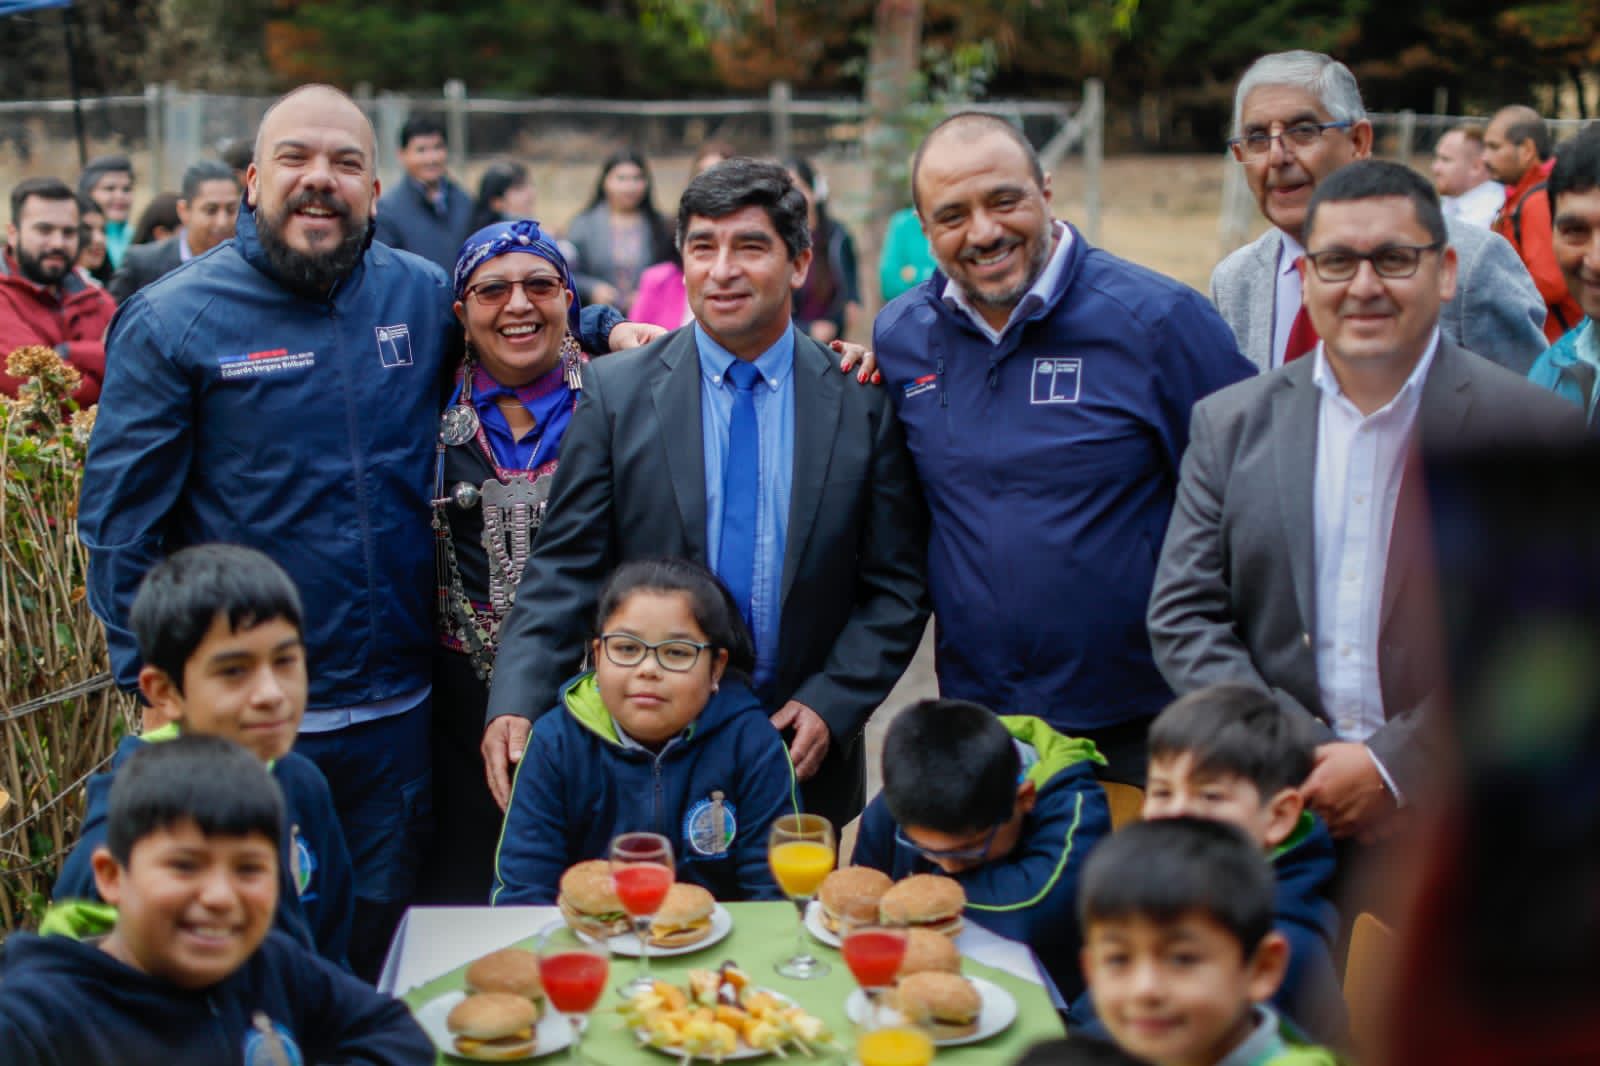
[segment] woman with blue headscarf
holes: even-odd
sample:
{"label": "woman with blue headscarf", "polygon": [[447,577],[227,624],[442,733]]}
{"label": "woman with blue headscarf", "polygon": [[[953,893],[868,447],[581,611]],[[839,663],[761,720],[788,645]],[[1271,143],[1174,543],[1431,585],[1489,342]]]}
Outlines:
{"label": "woman with blue headscarf", "polygon": [[497,222],[474,233],[462,247],[454,273],[455,314],[465,329],[466,353],[441,423],[435,479],[434,527],[438,549],[440,645],[435,654],[434,697],[435,813],[439,829],[434,855],[425,872],[422,898],[430,902],[487,903],[502,815],[486,785],[480,743],[499,626],[509,612],[532,541],[543,518],[563,436],[581,392],[580,367],[590,356],[580,348],[577,288],[557,243],[532,220]]}

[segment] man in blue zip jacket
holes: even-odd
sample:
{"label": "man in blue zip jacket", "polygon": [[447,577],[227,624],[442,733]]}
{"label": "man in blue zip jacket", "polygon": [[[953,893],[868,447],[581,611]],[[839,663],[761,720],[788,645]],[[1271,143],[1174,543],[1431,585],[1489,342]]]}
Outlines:
{"label": "man in blue zip jacket", "polygon": [[1029,143],[1004,119],[965,112],[948,118],[928,135],[913,160],[913,199],[940,271],[884,308],[876,320],[873,346],[905,432],[932,516],[928,568],[937,629],[937,672],[942,696],[979,702],[1003,714],[1036,715],[1068,735],[1092,740],[1109,761],[1103,776],[1138,783],[1144,772],[1143,730],[1172,696],[1153,663],[1144,615],[1187,441],[1190,409],[1197,399],[1254,373],[1226,325],[1198,292],[1091,246],[1074,227],[1050,218],[1050,183]]}
{"label": "man in blue zip jacket", "polygon": [[379,188],[373,127],[349,97],[327,86],[306,86],[281,98],[262,119],[235,239],[191,260],[123,303],[107,337],[111,363],[84,474],[79,533],[90,554],[89,598],[106,629],[117,680],[132,689],[141,663],[126,619],[138,582],[155,562],[189,543],[232,542],[259,548],[283,566],[301,591],[305,605],[310,704],[295,748],[320,765],[332,788],[356,874],[356,906],[349,958],[358,975],[375,977],[392,931],[410,898],[431,817],[429,730],[435,577],[429,503],[436,431],[455,323],[449,281],[435,265],[371,240]]}

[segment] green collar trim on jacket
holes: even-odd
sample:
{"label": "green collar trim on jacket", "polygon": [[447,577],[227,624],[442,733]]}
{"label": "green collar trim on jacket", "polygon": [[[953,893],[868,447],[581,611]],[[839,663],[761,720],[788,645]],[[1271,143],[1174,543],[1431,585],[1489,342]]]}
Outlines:
{"label": "green collar trim on jacket", "polygon": [[1308,809],[1304,809],[1301,814],[1294,829],[1286,840],[1272,851],[1271,857],[1274,861],[1296,848],[1312,833],[1315,827],[1315,815]]}
{"label": "green collar trim on jacket", "polygon": [[1005,726],[1014,739],[1033,747],[1039,760],[1026,770],[1026,777],[1040,789],[1059,772],[1079,762],[1088,761],[1104,766],[1107,762],[1092,740],[1065,736],[1037,716],[999,716],[1000,722]]}
{"label": "green collar trim on jacket", "polygon": [[[595,674],[591,671],[572,682],[563,693],[563,701],[569,713],[579,722],[602,739],[619,747],[624,747],[618,726],[606,707],[599,692]],[[693,739],[696,723],[692,721],[682,734],[683,742]]]}
{"label": "green collar trim on jacket", "polygon": [[71,939],[81,940],[109,933],[116,923],[117,911],[115,907],[103,902],[79,899],[59,901],[48,908],[39,928],[40,934],[44,936],[65,936]]}
{"label": "green collar trim on jacket", "polygon": [[[146,743],[158,743],[173,740],[182,735],[180,722],[170,722],[139,735],[138,739]],[[274,768],[276,760],[268,760],[265,764],[270,773]]]}

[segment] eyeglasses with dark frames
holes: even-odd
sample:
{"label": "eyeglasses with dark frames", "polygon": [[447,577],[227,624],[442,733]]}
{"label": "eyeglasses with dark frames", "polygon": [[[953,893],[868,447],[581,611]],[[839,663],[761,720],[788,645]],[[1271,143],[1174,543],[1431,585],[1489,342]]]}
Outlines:
{"label": "eyeglasses with dark frames", "polygon": [[531,275],[519,280],[507,280],[495,279],[482,282],[467,287],[464,293],[475,298],[484,306],[497,307],[509,301],[513,288],[519,286],[530,301],[546,300],[565,289],[561,279],[545,275]]}
{"label": "eyeglasses with dark frames", "polygon": [[1413,277],[1417,272],[1424,253],[1436,252],[1444,247],[1444,242],[1436,242],[1426,245],[1386,245],[1366,254],[1345,249],[1332,249],[1306,253],[1305,258],[1310,262],[1317,277],[1324,282],[1344,282],[1355,278],[1362,262],[1370,262],[1379,278],[1402,279]]}
{"label": "eyeglasses with dark frames", "polygon": [[647,654],[653,653],[660,668],[672,672],[688,672],[696,665],[702,651],[712,648],[712,644],[678,639],[652,643],[625,633],[610,633],[600,635],[599,640],[608,660],[619,667],[634,667],[642,663]]}
{"label": "eyeglasses with dark frames", "polygon": [[1354,119],[1322,123],[1302,122],[1288,126],[1276,134],[1259,130],[1229,139],[1227,143],[1235,158],[1240,161],[1258,161],[1268,156],[1273,141],[1281,141],[1285,147],[1308,148],[1316,144],[1324,132],[1331,130],[1345,130],[1354,125]]}
{"label": "eyeglasses with dark frames", "polygon": [[981,844],[966,848],[940,850],[927,848],[913,841],[906,836],[901,828],[897,827],[895,837],[897,843],[901,846],[918,853],[930,861],[975,862],[983,860],[987,855],[999,831],[1007,823],[1003,822],[998,823],[988,830]]}

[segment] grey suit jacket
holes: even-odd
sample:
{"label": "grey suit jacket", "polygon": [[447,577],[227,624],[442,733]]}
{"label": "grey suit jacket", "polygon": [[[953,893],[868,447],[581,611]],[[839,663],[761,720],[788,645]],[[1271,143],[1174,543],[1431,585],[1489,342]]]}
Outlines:
{"label": "grey suit jacket", "polygon": [[152,244],[134,245],[128,248],[122,265],[115,273],[107,287],[109,294],[120,304],[138,290],[182,265],[179,237],[175,235]]}
{"label": "grey suit jacket", "polygon": [[[1311,379],[1315,360],[1308,358],[1222,390],[1196,404],[1176,502],[1160,558],[1147,619],[1157,666],[1179,694],[1219,681],[1241,681],[1269,688],[1286,710],[1314,722],[1322,740],[1334,735],[1321,705],[1313,638],[1316,615],[1314,492],[1320,391]],[[1444,340],[1423,385],[1418,425],[1424,451],[1518,443],[1577,441],[1585,432],[1581,411],[1534,385]],[[1398,518],[1383,594],[1378,652],[1387,721],[1367,742],[1404,793],[1419,785],[1428,763],[1423,710],[1435,686],[1431,638],[1431,573],[1418,537],[1402,537]]]}
{"label": "grey suit jacket", "polygon": [[[794,380],[794,472],[782,581],[779,654],[771,710],[792,698],[816,710],[833,735],[828,757],[808,793],[808,805],[831,801],[847,820],[861,805],[859,736],[869,714],[884,700],[917,649],[928,614],[925,591],[927,514],[904,438],[885,389],[845,381],[831,352],[797,333]],[[684,556],[708,565],[700,366],[693,329],[684,327],[639,350],[602,357],[586,366],[583,392],[564,440],[548,509],[502,634],[487,715],[537,717],[555,706],[562,683],[580,668],[600,587],[610,570],[626,560],[654,556]]]}
{"label": "grey suit jacket", "polygon": [[[1548,344],[1542,329],[1547,306],[1523,263],[1506,239],[1481,227],[1446,218],[1449,243],[1456,251],[1459,263],[1457,295],[1441,311],[1440,328],[1445,337],[1523,377]],[[1215,268],[1211,280],[1211,300],[1234,332],[1242,352],[1263,370],[1272,369],[1277,262],[1284,241],[1281,232],[1273,228],[1253,242],[1232,252]],[[1281,313],[1295,314],[1296,307]]]}

